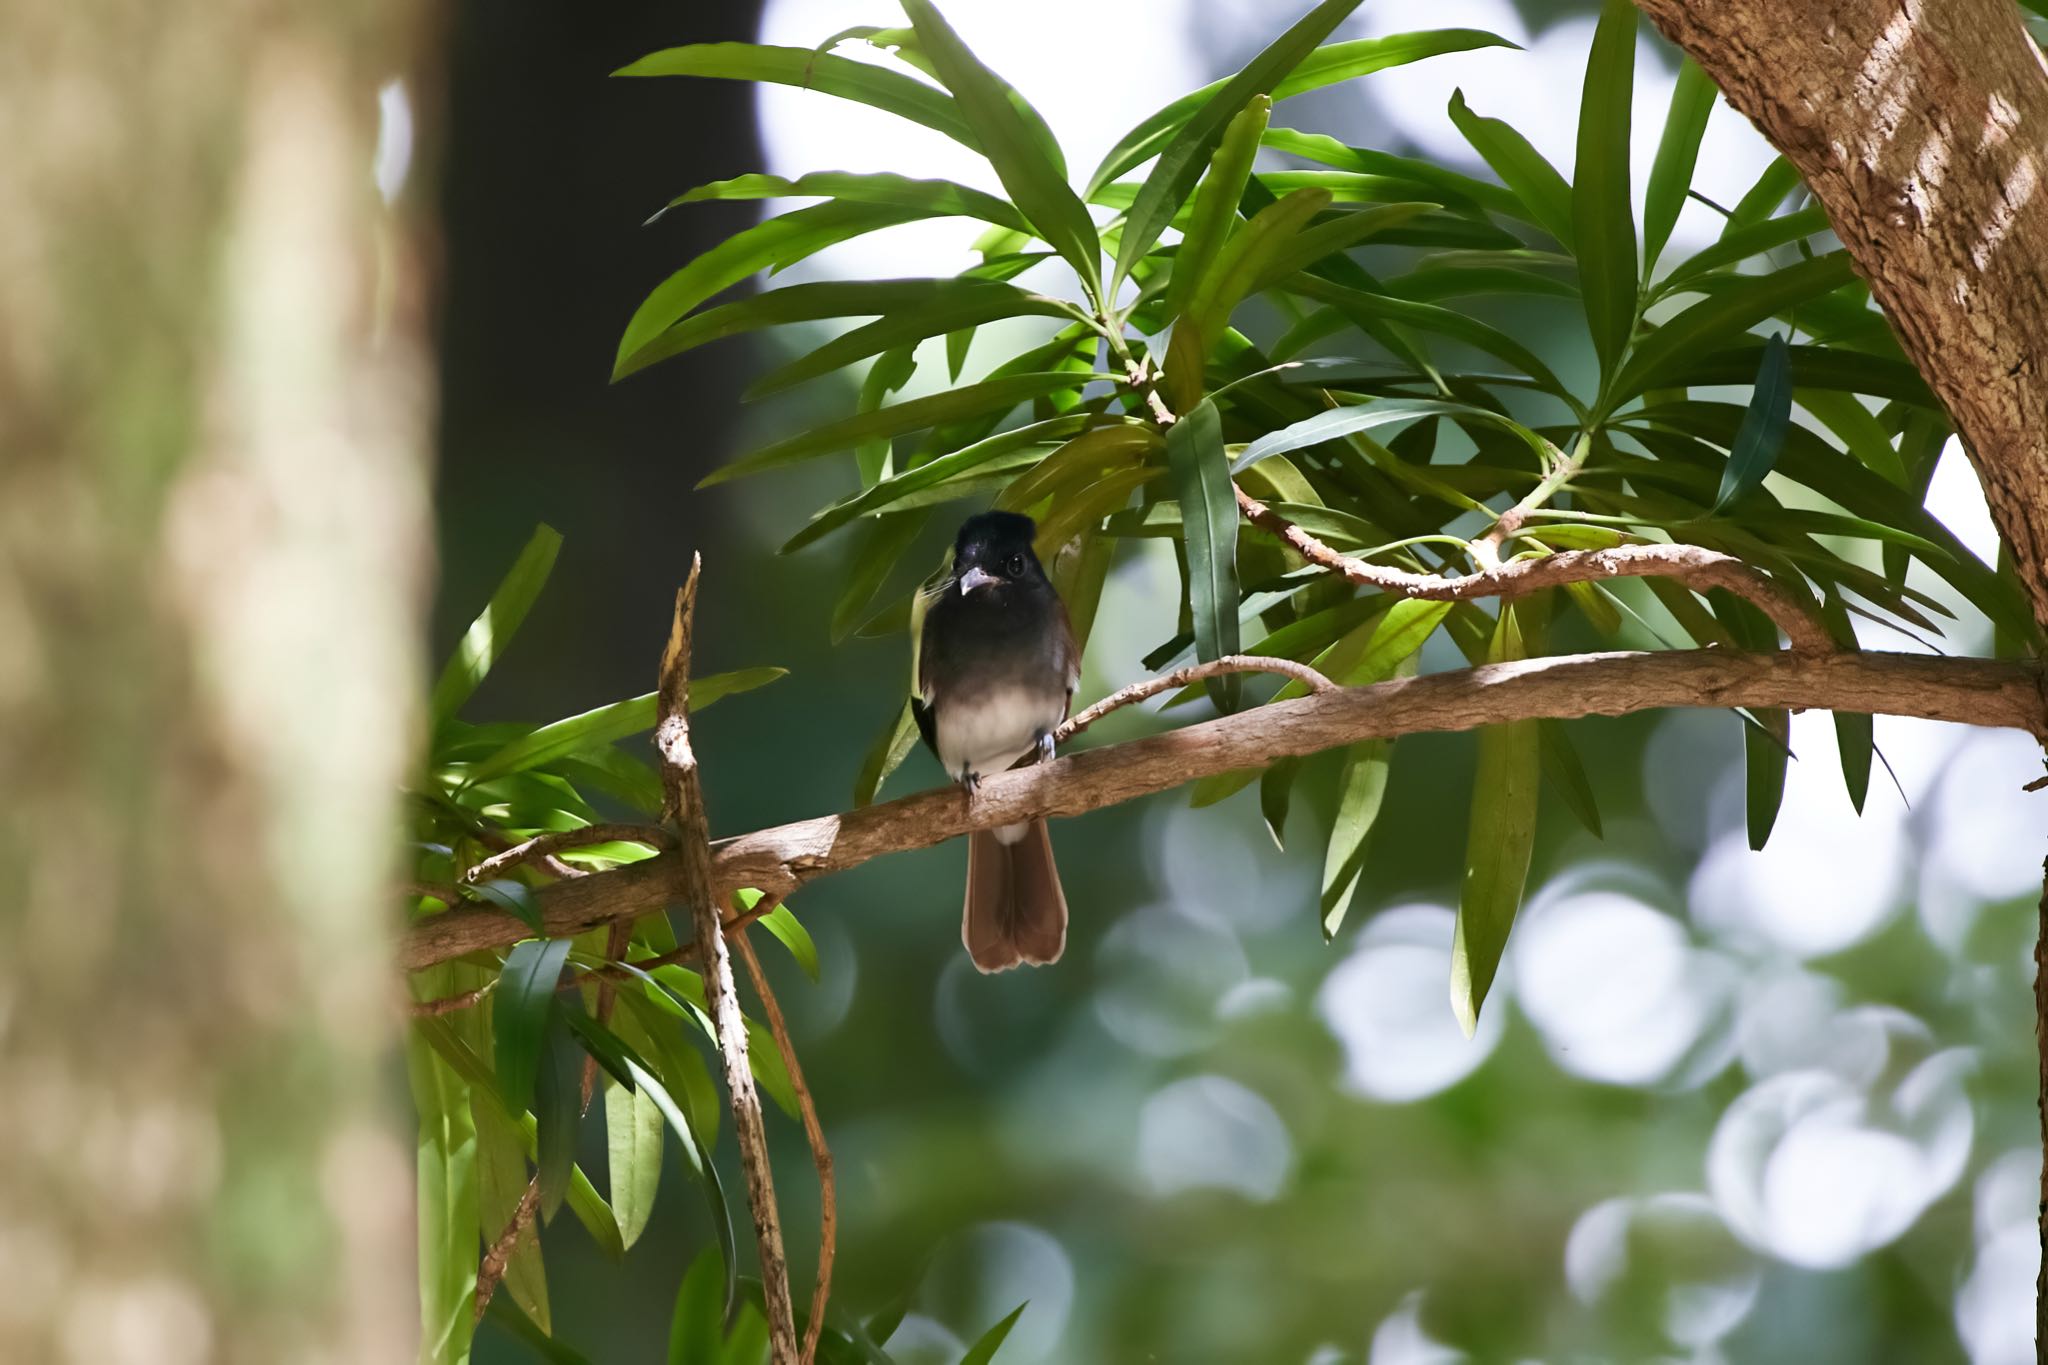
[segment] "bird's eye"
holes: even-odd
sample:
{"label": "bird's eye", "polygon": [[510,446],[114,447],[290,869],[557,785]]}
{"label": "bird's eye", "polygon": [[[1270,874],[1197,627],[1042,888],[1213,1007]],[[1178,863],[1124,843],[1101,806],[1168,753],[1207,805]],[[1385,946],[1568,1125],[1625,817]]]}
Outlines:
{"label": "bird's eye", "polygon": [[1005,573],[1012,577],[1021,576],[1024,570],[1024,557],[1020,554],[1014,554],[1006,560],[1004,567]]}

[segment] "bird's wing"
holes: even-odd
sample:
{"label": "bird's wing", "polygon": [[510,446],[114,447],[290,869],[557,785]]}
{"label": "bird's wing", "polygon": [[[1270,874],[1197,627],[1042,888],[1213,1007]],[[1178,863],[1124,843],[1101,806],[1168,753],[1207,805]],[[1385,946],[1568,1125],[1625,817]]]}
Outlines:
{"label": "bird's wing", "polygon": [[919,732],[924,742],[934,755],[938,755],[935,725],[935,714],[931,706],[921,698],[913,696],[910,700],[911,710]]}

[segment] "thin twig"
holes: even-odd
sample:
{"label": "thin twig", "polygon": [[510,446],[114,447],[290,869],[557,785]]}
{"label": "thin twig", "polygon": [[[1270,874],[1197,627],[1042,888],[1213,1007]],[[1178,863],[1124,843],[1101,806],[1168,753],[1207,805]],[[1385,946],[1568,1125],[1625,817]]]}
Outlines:
{"label": "thin twig", "polygon": [[400,884],[400,890],[405,894],[413,897],[440,901],[450,908],[469,903],[458,888],[449,885],[417,880],[409,880]]}
{"label": "thin twig", "polygon": [[1697,589],[1722,587],[1754,603],[1769,616],[1797,651],[1828,653],[1836,648],[1823,626],[1769,577],[1733,556],[1690,544],[1641,544],[1586,551],[1566,551],[1500,564],[1461,578],[1411,572],[1343,555],[1238,487],[1235,497],[1247,520],[1269,532],[1307,560],[1357,583],[1407,597],[1441,601],[1460,601],[1492,596],[1511,598],[1568,583],[1631,577],[1669,577]]}
{"label": "thin twig", "polygon": [[[461,879],[465,884],[475,884],[501,875],[528,862],[551,858],[555,853],[610,842],[637,842],[664,850],[674,846],[673,836],[659,827],[630,824],[597,824],[570,830],[550,832],[523,841],[478,862],[463,873]],[[550,866],[551,871],[579,874],[582,870],[556,860],[560,867]]]}
{"label": "thin twig", "polygon": [[695,597],[702,561],[694,555],[690,573],[676,600],[671,632],[660,666],[655,741],[664,789],[665,816],[676,825],[680,839],[674,854],[679,897],[691,910],[706,995],[718,1039],[756,1239],[773,1365],[798,1365],[798,1348],[787,1269],[760,1102],[749,1064],[745,1020],[738,1003],[728,945],[721,925],[701,782],[689,730],[688,693]]}
{"label": "thin twig", "polygon": [[1338,685],[1309,665],[1281,658],[1247,655],[1226,655],[1215,660],[1193,664],[1119,689],[1066,720],[1054,733],[1055,743],[1062,743],[1118,709],[1208,677],[1231,673],[1263,672],[1286,676],[1316,693],[1334,690]]}
{"label": "thin twig", "polygon": [[493,980],[474,989],[439,998],[411,1002],[409,1006],[410,1012],[414,1017],[436,1017],[473,1007],[494,989],[497,982]]}
{"label": "thin twig", "polygon": [[539,1203],[539,1177],[537,1171],[527,1185],[507,1225],[482,1259],[479,1267],[474,1299],[474,1320],[481,1322],[490,1301],[508,1269],[510,1260],[521,1238],[531,1226]]}
{"label": "thin twig", "polygon": [[801,1365],[812,1365],[829,1299],[836,1244],[836,1189],[833,1160],[783,1015],[746,934],[733,935],[733,943],[750,976],[791,1083],[819,1179],[820,1193],[820,1246],[816,1281],[802,1350]]}

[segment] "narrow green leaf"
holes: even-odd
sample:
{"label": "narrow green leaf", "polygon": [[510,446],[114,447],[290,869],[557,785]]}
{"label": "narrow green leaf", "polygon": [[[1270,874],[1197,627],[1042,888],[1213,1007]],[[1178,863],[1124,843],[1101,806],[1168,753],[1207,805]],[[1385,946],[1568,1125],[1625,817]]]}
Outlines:
{"label": "narrow green leaf", "polygon": [[516,632],[547,581],[563,539],[554,529],[544,524],[537,527],[486,606],[473,621],[436,682],[429,704],[430,722],[436,727],[453,716],[481,683]]}
{"label": "narrow green leaf", "polygon": [[[495,1105],[472,1093],[471,1111],[477,1134],[477,1160],[479,1195],[477,1233],[485,1247],[493,1244],[511,1223],[530,1179],[525,1144],[520,1129]],[[539,1239],[530,1233],[519,1238],[508,1259],[499,1292],[511,1296],[522,1312],[544,1332],[551,1330],[552,1318]]]}
{"label": "narrow green leaf", "polygon": [[1753,851],[1765,847],[1782,804],[1789,759],[1789,714],[1782,710],[1764,710],[1756,713],[1756,722],[1744,724],[1746,771],[1746,803],[1748,842]]}
{"label": "narrow green leaf", "polygon": [[670,200],[670,207],[701,201],[818,197],[843,201],[915,209],[930,216],[966,216],[1021,232],[1029,232],[1029,225],[1011,204],[993,195],[944,179],[915,179],[888,173],[834,172],[813,172],[793,179],[767,174],[749,174],[700,186]]}
{"label": "narrow green leaf", "polygon": [[1487,323],[1443,307],[1340,286],[1304,273],[1284,283],[1286,291],[1334,305],[1357,325],[1364,327],[1383,322],[1395,323],[1452,338],[1508,362],[1535,381],[1538,387],[1570,404],[1570,390],[1533,351],[1519,341]]}
{"label": "narrow green leaf", "polygon": [[1539,720],[1539,751],[1543,776],[1584,827],[1597,838],[1604,838],[1602,823],[1594,794],[1583,763],[1562,721],[1554,719]]}
{"label": "narrow green leaf", "polygon": [[[883,406],[889,394],[904,388],[916,371],[915,347],[902,347],[877,357],[864,375],[857,406],[859,412],[872,412]],[[854,448],[862,486],[869,487],[887,475],[894,444],[887,436],[859,441]]]}
{"label": "narrow green leaf", "polygon": [[1191,785],[1189,803],[1191,808],[1203,808],[1217,804],[1247,787],[1261,776],[1262,768],[1250,767],[1209,775],[1198,780]]}
{"label": "narrow green leaf", "polygon": [[[566,755],[592,749],[650,730],[655,722],[655,694],[651,692],[542,726],[478,764],[467,776],[473,784],[548,764]],[[723,698],[756,689],[786,675],[788,670],[770,665],[695,678],[690,683],[690,712],[697,715]]]}
{"label": "narrow green leaf", "polygon": [[1638,11],[1631,0],[1605,0],[1584,77],[1573,191],[1574,255],[1578,258],[1585,311],[1604,379],[1613,375],[1633,331],[1638,300],[1637,245],[1630,184],[1630,126]]}
{"label": "narrow green leaf", "polygon": [[1333,940],[1345,917],[1362,876],[1368,836],[1380,812],[1388,780],[1392,745],[1388,740],[1370,740],[1347,747],[1340,781],[1337,813],[1325,854],[1320,902],[1320,922],[1325,942]]}
{"label": "narrow green leaf", "polygon": [[1111,286],[1113,292],[1141,257],[1150,251],[1194,187],[1234,119],[1256,98],[1270,94],[1358,4],[1360,0],[1323,0],[1191,112],[1176,133],[1165,144],[1126,216]]}
{"label": "narrow green leaf", "polygon": [[789,85],[863,103],[938,131],[979,152],[980,144],[955,102],[943,91],[886,67],[811,49],[731,42],[682,46],[654,52],[613,73],[621,77],[697,76]]}
{"label": "narrow green leaf", "polygon": [[562,997],[559,1003],[563,1022],[592,1059],[619,1084],[631,1090],[637,1084],[630,1064],[638,1059],[627,1044],[605,1024],[592,1017],[584,1008],[580,994],[570,994]]}
{"label": "narrow green leaf", "polygon": [[712,1223],[719,1242],[718,1252],[724,1273],[722,1317],[729,1313],[736,1298],[737,1252],[729,1206],[704,1136],[689,1121],[666,1086],[640,1062],[629,1062],[637,1085],[637,1093],[645,1095],[655,1106],[677,1134],[683,1151],[704,1188]]}
{"label": "narrow green leaf", "polygon": [[[538,1076],[533,1087],[533,1111],[537,1126],[537,1176],[540,1194],[540,1212],[543,1222],[551,1222],[566,1196],[574,1167],[575,1144],[581,1116],[580,1099],[581,1051],[571,1042],[564,1022],[565,1014],[557,1001],[540,1046]],[[496,1007],[504,1007],[502,997]]]}
{"label": "narrow green leaf", "polygon": [[610,1198],[623,1241],[628,1249],[639,1239],[651,1215],[658,1189],[663,1151],[664,1119],[651,1095],[607,1080],[605,1087],[605,1112]]}
{"label": "narrow green leaf", "polygon": [[1826,389],[1800,389],[1795,394],[1795,401],[1826,425],[1864,466],[1893,484],[1905,487],[1908,481],[1907,471],[1891,436],[1873,413],[1852,394]]}
{"label": "narrow green leaf", "polygon": [[702,302],[767,268],[787,266],[825,247],[874,230],[926,216],[910,209],[830,200],[766,220],[723,240],[662,281],[637,308],[621,338],[615,359],[613,379],[620,379],[669,353],[664,347],[665,335]]}
{"label": "narrow green leaf", "polygon": [[[1540,733],[1534,720],[1488,726],[1480,729],[1464,878],[1454,937],[1450,1000],[1461,1027],[1469,1038],[1475,1032],[1478,1015],[1496,974],[1512,923],[1522,901],[1532,851],[1538,806]],[[1489,653],[1491,662],[1507,662],[1525,657],[1516,604],[1504,604]]]}
{"label": "narrow green leaf", "polygon": [[853,789],[853,806],[859,808],[872,804],[883,782],[900,765],[918,739],[918,733],[910,703],[906,698],[893,722],[883,728],[865,754]]}
{"label": "narrow green leaf", "polygon": [[1523,204],[1532,220],[1568,251],[1575,249],[1573,190],[1558,171],[1520,133],[1502,120],[1477,115],[1467,106],[1461,89],[1450,99],[1449,114],[1459,131]]}
{"label": "narrow green leaf", "polygon": [[769,469],[787,466],[840,450],[870,438],[894,436],[982,415],[999,418],[1020,403],[1067,389],[1077,389],[1100,375],[1063,370],[1008,375],[910,400],[815,427],[751,453],[710,473],[697,486],[704,488]]}
{"label": "narrow green leaf", "polygon": [[1766,343],[1747,412],[1735,440],[1710,514],[1720,514],[1760,485],[1777,463],[1790,417],[1792,389],[1784,335],[1775,333]]}
{"label": "narrow green leaf", "polygon": [[902,557],[931,520],[928,508],[878,515],[860,528],[858,541],[832,613],[829,632],[832,644],[840,644],[863,621],[876,594]]}
{"label": "narrow green leaf", "polygon": [[1007,1316],[992,1327],[975,1342],[962,1357],[960,1365],[989,1365],[1028,1305],[1028,1301],[1021,1303]]}
{"label": "narrow green leaf", "polygon": [[[808,977],[815,983],[820,979],[820,963],[815,943],[807,931],[784,903],[758,921],[759,925],[781,942]],[[759,893],[754,893],[757,900]]]}
{"label": "narrow green leaf", "polygon": [[908,495],[949,482],[1000,457],[1071,436],[1098,419],[1092,414],[1081,411],[1013,428],[906,470],[818,513],[809,523],[782,546],[780,553],[793,553],[854,520],[901,502]]}
{"label": "narrow green leaf", "polygon": [[417,1032],[408,1038],[407,1063],[415,1109],[419,1117],[417,1156],[418,1271],[422,1336],[420,1360],[428,1365],[460,1365],[469,1358],[477,1261],[478,1195],[477,1138],[470,1112],[468,1088]]}
{"label": "narrow green leaf", "polygon": [[1183,413],[1194,406],[1202,394],[1205,359],[1223,332],[1238,304],[1245,298],[1281,244],[1293,236],[1329,204],[1328,191],[1303,188],[1262,209],[1231,235],[1201,275],[1193,280],[1186,309],[1176,322],[1168,351],[1163,385],[1169,406]]}
{"label": "narrow green leaf", "polygon": [[1689,56],[1682,60],[1663,132],[1647,184],[1644,217],[1644,268],[1647,275],[1669,239],[1691,186],[1702,139],[1718,94],[1715,84]]}
{"label": "narrow green leaf", "polygon": [[[1270,89],[1271,100],[1277,101],[1363,75],[1443,54],[1492,47],[1517,48],[1515,44],[1488,32],[1464,29],[1443,29],[1340,42],[1314,49]],[[1166,148],[1195,115],[1239,79],[1241,75],[1216,81],[1180,98],[1148,117],[1125,135],[1105,157],[1091,178],[1086,195],[1092,199],[1100,190]]]}
{"label": "narrow green leaf", "polygon": [[1703,249],[1677,266],[1657,287],[1660,294],[1669,293],[1688,285],[1699,286],[1703,278],[1725,267],[1735,265],[1785,245],[1806,240],[1830,229],[1825,210],[1815,207],[1723,233],[1717,242]]}
{"label": "narrow green leaf", "polygon": [[533,939],[517,944],[506,957],[493,999],[494,1053],[499,1092],[514,1114],[532,1107],[542,1045],[560,976],[572,943],[567,939]]}
{"label": "narrow green leaf", "polygon": [[[1235,115],[1223,134],[1195,197],[1192,216],[1174,255],[1165,308],[1168,316],[1180,317],[1193,297],[1195,283],[1204,277],[1236,224],[1240,201],[1270,115],[1271,98],[1257,96]],[[1126,232],[1125,248],[1131,239]]]}
{"label": "narrow green leaf", "polygon": [[1333,256],[1441,206],[1424,202],[1395,202],[1335,215],[1273,243],[1259,264],[1243,296],[1256,294],[1298,273],[1309,270]]}
{"label": "narrow green leaf", "polygon": [[1548,444],[1543,438],[1504,415],[1466,404],[1430,399],[1391,398],[1365,404],[1328,409],[1262,436],[1248,445],[1231,466],[1234,474],[1243,474],[1263,460],[1394,423],[1412,421],[1425,416],[1448,415],[1502,428],[1526,441],[1534,451],[1547,453]]}
{"label": "narrow green leaf", "polygon": [[1796,168],[1781,154],[1773,160],[1731,212],[1723,230],[1723,238],[1769,219],[1801,182]]}
{"label": "narrow green leaf", "polygon": [[1293,790],[1301,768],[1301,758],[1290,756],[1276,761],[1265,770],[1260,781],[1260,802],[1262,818],[1277,847],[1285,849],[1285,827],[1290,807]]}
{"label": "narrow green leaf", "polygon": [[1846,251],[1835,251],[1766,275],[1742,278],[1741,284],[1695,303],[1639,339],[1612,387],[1611,402],[1616,405],[1651,389],[1668,387],[1687,362],[1705,351],[1740,341],[1749,328],[1789,306],[1827,293],[1855,278]]}
{"label": "narrow green leaf", "polygon": [[1839,755],[1848,796],[1856,812],[1862,813],[1868,790],[1874,746],[1874,728],[1872,714],[1836,711],[1834,717]]}
{"label": "narrow green leaf", "polygon": [[[991,322],[1014,317],[1036,316],[1071,317],[1072,305],[998,281],[969,278],[949,279],[925,301],[893,310],[880,320],[849,331],[755,381],[742,396],[751,401],[826,374],[873,355],[961,329]],[[951,367],[957,380],[958,366]]]}
{"label": "narrow green leaf", "polygon": [[[1239,517],[1222,438],[1220,417],[1213,401],[1205,398],[1167,430],[1167,452],[1183,509],[1188,565],[1188,585],[1198,657],[1207,661],[1237,652],[1239,645],[1236,557]],[[1238,676],[1209,679],[1210,696],[1223,711],[1235,710],[1241,690]]]}
{"label": "narrow green leaf", "polygon": [[1140,466],[1164,446],[1159,436],[1149,424],[1127,422],[1093,427],[1076,436],[1013,481],[997,499],[997,506],[1006,510],[1028,511],[1046,498],[1089,485],[1108,473]]}
{"label": "narrow green leaf", "polygon": [[[1383,183],[1419,186],[1424,193],[1401,192],[1396,199],[1435,198],[1452,207],[1485,212],[1540,226],[1531,211],[1512,190],[1419,159],[1398,156],[1375,149],[1351,147],[1331,137],[1287,128],[1269,128],[1263,140],[1270,148]],[[1284,173],[1259,177],[1278,194],[1302,184],[1322,184],[1344,199],[1336,185],[1312,179],[1300,180]]]}
{"label": "narrow green leaf", "polygon": [[534,889],[511,879],[493,879],[475,885],[472,889],[480,898],[517,917],[537,934],[544,932],[541,910]]}
{"label": "narrow green leaf", "polygon": [[1042,122],[1017,93],[968,49],[929,0],[903,0],[903,7],[936,74],[954,96],[961,115],[970,126],[1014,204],[1033,225],[1034,231],[1072,263],[1091,296],[1100,293],[1100,247],[1092,217],[1065,180],[1064,169],[1048,152]]}

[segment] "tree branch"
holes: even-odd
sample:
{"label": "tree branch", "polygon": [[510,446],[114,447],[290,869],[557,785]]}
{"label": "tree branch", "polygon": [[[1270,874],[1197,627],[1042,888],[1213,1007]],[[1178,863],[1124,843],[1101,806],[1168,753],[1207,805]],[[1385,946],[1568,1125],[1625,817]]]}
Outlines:
{"label": "tree branch", "polygon": [[1119,689],[1063,722],[1054,733],[1055,742],[1062,744],[1111,712],[1167,691],[1173,691],[1208,677],[1233,673],[1264,672],[1282,675],[1302,684],[1313,694],[1336,690],[1338,685],[1312,667],[1290,660],[1263,656],[1229,655],[1207,662],[1195,663]]}
{"label": "tree branch", "polygon": [[1719,586],[1748,600],[1768,615],[1797,651],[1828,652],[1836,647],[1819,621],[1766,575],[1733,556],[1689,544],[1643,544],[1588,551],[1563,551],[1497,565],[1460,578],[1410,572],[1344,555],[1238,488],[1237,501],[1247,520],[1274,535],[1303,558],[1359,584],[1407,597],[1441,601],[1461,601],[1493,596],[1508,599],[1569,583],[1628,577],[1668,577],[1700,591]]}
{"label": "tree branch", "polygon": [[630,824],[596,824],[575,829],[542,834],[505,849],[475,864],[462,873],[460,880],[467,885],[473,885],[499,876],[526,863],[550,858],[555,853],[611,842],[637,842],[664,849],[674,847],[674,838],[668,831],[656,827]]}
{"label": "tree branch", "polygon": [[[675,898],[690,907],[709,1010],[718,1038],[758,1251],[773,1365],[797,1365],[798,1351],[786,1264],[760,1102],[750,1068],[745,1020],[738,1003],[731,960],[718,908],[723,899],[715,889],[705,806],[689,730],[688,694],[695,598],[702,558],[693,556],[690,574],[677,596],[670,637],[660,664],[655,742],[664,790],[664,813],[680,834],[675,851],[656,860],[673,864]],[[585,877],[556,886],[579,886],[599,878]]]}
{"label": "tree branch", "polygon": [[[747,886],[783,897],[803,883],[889,853],[932,846],[975,829],[1045,817],[1073,816],[1217,773],[1375,738],[1470,729],[1514,720],[1624,714],[1669,707],[1814,708],[1912,716],[1981,726],[2018,728],[2041,738],[2048,730],[2036,664],[1860,652],[1758,655],[1712,650],[1589,654],[1492,665],[1313,695],[987,777],[970,804],[956,788],[933,790],[879,805],[762,830],[717,843],[708,877],[720,897]],[[547,933],[562,936],[684,899],[679,853],[544,887],[539,894]],[[397,956],[412,971],[532,935],[518,918],[483,908],[463,908],[421,918],[410,927]]]}

